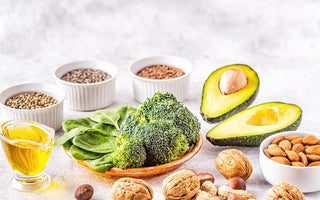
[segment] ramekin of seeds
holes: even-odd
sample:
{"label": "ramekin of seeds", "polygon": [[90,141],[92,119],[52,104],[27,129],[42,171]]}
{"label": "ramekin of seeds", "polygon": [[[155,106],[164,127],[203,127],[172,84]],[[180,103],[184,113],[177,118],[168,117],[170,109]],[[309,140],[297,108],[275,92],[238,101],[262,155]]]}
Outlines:
{"label": "ramekin of seeds", "polygon": [[132,78],[133,91],[135,99],[140,102],[142,102],[147,98],[153,96],[154,92],[165,91],[173,93],[179,101],[183,101],[187,99],[188,92],[189,90],[190,74],[192,70],[192,64],[187,60],[179,57],[171,56],[154,56],[140,59],[135,61],[129,65],[128,70]]}
{"label": "ramekin of seeds", "polygon": [[118,69],[112,64],[107,62],[101,61],[78,61],[65,64],[57,68],[54,72],[54,77],[58,86],[64,89],[66,93],[65,106],[70,109],[84,111],[90,110],[94,110],[106,107],[113,103],[115,96],[115,79],[118,73]]}
{"label": "ramekin of seeds", "polygon": [[25,119],[39,122],[57,130],[62,127],[61,126],[63,119],[63,104],[65,96],[65,92],[61,89],[55,85],[51,84],[41,83],[24,83],[26,84],[21,84],[10,87],[0,92],[0,102],[1,114],[2,120],[6,121],[16,119]]}
{"label": "ramekin of seeds", "polygon": [[320,133],[315,133],[299,131],[286,131],[288,132],[283,132],[272,135],[263,140],[260,146],[260,153],[259,157],[260,167],[263,175],[268,182],[273,185],[280,181],[288,182],[298,187],[303,192],[314,192],[320,190],[319,178],[320,176],[320,165],[319,161],[320,149],[319,141],[320,137]]}

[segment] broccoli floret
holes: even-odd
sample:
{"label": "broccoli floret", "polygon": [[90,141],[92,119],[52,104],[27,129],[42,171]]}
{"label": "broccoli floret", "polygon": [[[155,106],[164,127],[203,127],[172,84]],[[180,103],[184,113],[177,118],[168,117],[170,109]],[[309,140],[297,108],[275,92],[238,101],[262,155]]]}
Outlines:
{"label": "broccoli floret", "polygon": [[143,166],[146,159],[146,152],[141,139],[136,137],[132,137],[127,134],[123,133],[119,135],[118,135],[116,140],[117,144],[117,148],[116,149],[111,155],[111,162],[112,162],[114,166],[124,169],[129,168],[135,168]]}
{"label": "broccoli floret", "polygon": [[147,154],[147,157],[145,165],[150,166],[162,164],[170,162],[175,160],[179,158],[179,156],[186,152],[189,146],[185,136],[180,129],[175,127],[172,121],[161,120],[157,120],[147,123],[139,124],[135,129],[135,135],[140,138],[142,138],[143,143]]}

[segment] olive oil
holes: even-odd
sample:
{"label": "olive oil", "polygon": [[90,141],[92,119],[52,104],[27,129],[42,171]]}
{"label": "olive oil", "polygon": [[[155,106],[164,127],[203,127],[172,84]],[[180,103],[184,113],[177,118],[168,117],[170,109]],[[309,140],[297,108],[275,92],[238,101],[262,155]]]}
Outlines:
{"label": "olive oil", "polygon": [[34,176],[40,174],[44,169],[46,165],[51,154],[52,149],[54,141],[53,137],[49,131],[32,124],[33,123],[28,124],[25,123],[21,124],[10,124],[2,128],[2,134],[4,138],[2,141],[3,148],[9,163],[14,171],[26,176]]}

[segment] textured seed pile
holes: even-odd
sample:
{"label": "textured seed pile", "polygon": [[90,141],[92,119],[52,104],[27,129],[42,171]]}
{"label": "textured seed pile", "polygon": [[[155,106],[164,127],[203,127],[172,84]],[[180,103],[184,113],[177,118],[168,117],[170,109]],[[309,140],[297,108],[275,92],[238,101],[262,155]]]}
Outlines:
{"label": "textured seed pile", "polygon": [[71,71],[70,71],[63,75],[61,78],[63,80],[74,83],[88,84],[100,82],[107,80],[111,78],[111,75],[101,70],[95,69],[76,69]]}
{"label": "textured seed pile", "polygon": [[137,73],[137,75],[144,78],[153,79],[170,79],[179,77],[184,75],[185,74],[184,71],[178,68],[166,65],[154,65],[144,68]]}
{"label": "textured seed pile", "polygon": [[42,93],[36,92],[27,92],[23,93],[20,93],[11,97],[6,100],[5,105],[16,109],[37,109],[47,107],[53,105],[57,103],[57,100],[54,98],[50,96],[46,95]]}

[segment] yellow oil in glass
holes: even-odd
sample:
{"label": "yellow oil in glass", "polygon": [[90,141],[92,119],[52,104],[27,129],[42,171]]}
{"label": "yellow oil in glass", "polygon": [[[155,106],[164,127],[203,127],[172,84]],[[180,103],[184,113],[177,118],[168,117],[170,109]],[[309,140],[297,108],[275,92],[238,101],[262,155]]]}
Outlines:
{"label": "yellow oil in glass", "polygon": [[40,174],[44,169],[47,164],[49,158],[51,153],[54,141],[52,136],[47,132],[40,128],[34,125],[21,124],[11,125],[2,128],[3,136],[9,140],[2,140],[3,148],[9,163],[13,169],[23,175],[30,176],[34,176]]}

